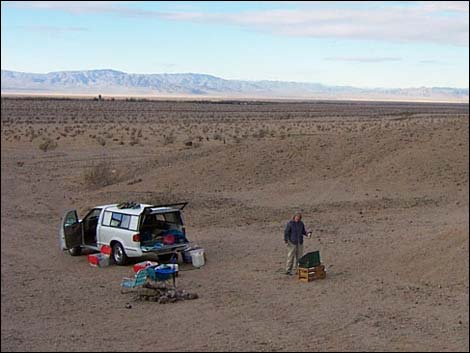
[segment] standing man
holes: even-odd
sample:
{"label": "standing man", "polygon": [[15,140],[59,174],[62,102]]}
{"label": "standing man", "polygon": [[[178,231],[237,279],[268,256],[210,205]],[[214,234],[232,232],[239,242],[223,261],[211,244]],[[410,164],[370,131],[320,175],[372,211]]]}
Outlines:
{"label": "standing man", "polygon": [[310,236],[311,232],[307,233],[305,229],[304,223],[301,221],[302,217],[301,213],[297,212],[293,217],[293,219],[289,221],[285,229],[284,238],[285,243],[287,244],[288,250],[286,268],[286,274],[291,275],[295,274],[297,269],[299,259],[303,254],[303,236]]}

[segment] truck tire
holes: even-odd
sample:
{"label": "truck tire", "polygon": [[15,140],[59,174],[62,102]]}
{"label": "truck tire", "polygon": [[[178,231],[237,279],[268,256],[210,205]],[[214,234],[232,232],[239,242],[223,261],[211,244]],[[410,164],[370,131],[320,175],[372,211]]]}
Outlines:
{"label": "truck tire", "polygon": [[69,249],[69,254],[72,256],[80,256],[81,254],[82,248],[80,247],[76,247]]}
{"label": "truck tire", "polygon": [[115,264],[120,265],[126,265],[128,260],[128,258],[124,250],[122,245],[118,242],[117,242],[113,244],[112,249],[112,256],[115,263]]}

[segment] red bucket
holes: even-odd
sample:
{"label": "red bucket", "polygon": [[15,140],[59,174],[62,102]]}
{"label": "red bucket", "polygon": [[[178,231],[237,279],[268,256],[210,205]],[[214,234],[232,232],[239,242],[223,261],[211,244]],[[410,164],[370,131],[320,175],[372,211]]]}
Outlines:
{"label": "red bucket", "polygon": [[104,245],[102,245],[100,250],[102,254],[107,255],[109,255],[110,256],[112,252],[112,248],[110,246]]}

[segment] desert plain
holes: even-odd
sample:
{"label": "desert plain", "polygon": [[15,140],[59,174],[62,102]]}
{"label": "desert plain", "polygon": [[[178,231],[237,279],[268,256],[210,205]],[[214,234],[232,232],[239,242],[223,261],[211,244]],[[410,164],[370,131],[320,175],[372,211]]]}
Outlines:
{"label": "desert plain", "polygon": [[[327,101],[208,101],[93,98],[1,97],[1,351],[341,351],[469,351],[469,104]],[[90,267],[85,256],[73,257],[59,249],[58,233],[61,217],[67,209],[77,209],[81,217],[93,206],[130,200],[145,203],[189,201],[184,213],[188,239],[205,249],[207,264],[198,270],[182,263],[177,286],[199,294],[199,299],[168,304],[138,301],[120,293],[120,280],[132,274],[132,266]],[[319,250],[327,272],[326,279],[301,284],[296,277],[283,274],[287,249],[282,238],[286,223],[298,209],[303,212],[303,220],[314,235],[304,243],[305,252]]]}

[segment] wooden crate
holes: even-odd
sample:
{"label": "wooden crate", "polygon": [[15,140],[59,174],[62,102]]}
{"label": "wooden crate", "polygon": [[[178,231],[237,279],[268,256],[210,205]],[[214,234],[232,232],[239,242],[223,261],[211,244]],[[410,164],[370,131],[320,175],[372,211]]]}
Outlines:
{"label": "wooden crate", "polygon": [[321,264],[321,265],[309,268],[299,268],[298,271],[298,277],[301,282],[308,282],[319,279],[324,279],[326,276],[325,266]]}
{"label": "wooden crate", "polygon": [[297,271],[305,273],[306,271],[310,272],[323,271],[325,270],[325,266],[322,264],[319,265],[314,267],[307,268],[301,267],[299,267]]}

